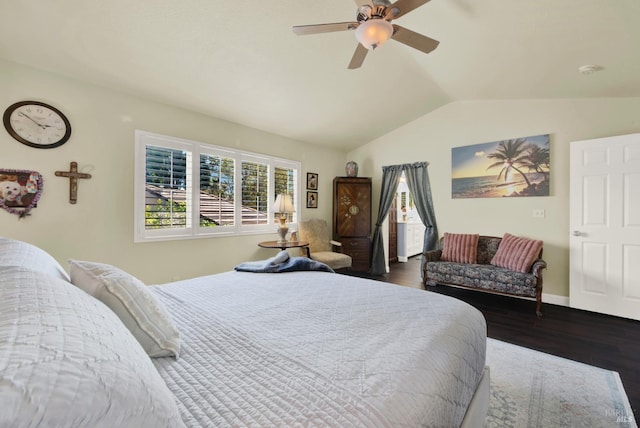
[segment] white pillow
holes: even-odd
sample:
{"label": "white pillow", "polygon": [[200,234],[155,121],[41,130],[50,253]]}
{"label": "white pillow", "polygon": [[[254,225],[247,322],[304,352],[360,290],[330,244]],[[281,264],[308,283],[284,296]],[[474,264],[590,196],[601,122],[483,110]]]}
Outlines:
{"label": "white pillow", "polygon": [[63,267],[47,252],[31,244],[25,242],[7,238],[0,237],[0,266],[20,266],[35,270],[69,281],[69,277]]}
{"label": "white pillow", "polygon": [[85,261],[69,260],[71,281],[75,285],[100,300],[112,309],[140,343],[150,357],[178,356],[180,349],[180,335],[167,310],[147,288],[141,281],[129,274],[111,265]]}
{"label": "white pillow", "polygon": [[132,428],[183,427],[175,398],[140,345],[113,312],[99,301],[65,281],[40,272],[20,267],[0,267],[0,402],[0,427],[88,427],[97,428],[128,427]]}

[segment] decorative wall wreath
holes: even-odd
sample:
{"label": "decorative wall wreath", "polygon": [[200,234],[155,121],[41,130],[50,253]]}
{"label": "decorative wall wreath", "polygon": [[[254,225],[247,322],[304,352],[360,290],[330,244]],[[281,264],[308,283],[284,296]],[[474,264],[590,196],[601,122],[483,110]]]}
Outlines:
{"label": "decorative wall wreath", "polygon": [[31,209],[35,208],[42,192],[43,186],[43,182],[42,175],[36,171],[24,170],[0,169],[0,207],[9,213],[18,215],[20,219],[30,215]]}

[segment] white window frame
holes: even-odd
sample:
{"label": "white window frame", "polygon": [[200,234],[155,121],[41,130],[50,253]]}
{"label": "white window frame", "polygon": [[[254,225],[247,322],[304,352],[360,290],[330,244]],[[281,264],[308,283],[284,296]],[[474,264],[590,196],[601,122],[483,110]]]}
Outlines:
{"label": "white window frame", "polygon": [[[296,211],[293,222],[288,224],[291,229],[297,229],[297,218],[302,207],[301,200],[301,162],[220,146],[139,130],[135,130],[134,219],[134,243],[239,235],[273,233],[277,232],[277,223],[270,208],[275,199],[275,168],[278,167],[295,170],[294,193],[294,207]],[[183,228],[149,229],[145,228],[146,192],[146,146],[152,146],[188,152],[187,170],[191,175],[190,185],[187,189],[187,226]],[[207,227],[200,226],[200,206],[199,202],[200,176],[200,154],[219,156],[234,159],[234,190],[235,218],[234,225]],[[268,202],[267,213],[269,220],[266,224],[242,225],[241,170],[242,160],[268,164]]]}

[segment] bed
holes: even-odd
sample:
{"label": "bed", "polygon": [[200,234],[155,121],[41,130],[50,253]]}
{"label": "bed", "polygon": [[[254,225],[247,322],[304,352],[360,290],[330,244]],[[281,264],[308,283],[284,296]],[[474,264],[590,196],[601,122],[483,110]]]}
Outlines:
{"label": "bed", "polygon": [[[486,323],[480,312],[461,301],[433,293],[328,272],[302,271],[279,273],[228,272],[134,290],[141,294],[125,295],[141,282],[115,267],[93,262],[71,261],[70,276],[49,255],[30,245],[5,239],[0,242],[0,401],[11,411],[0,413],[0,426],[59,426],[204,427],[287,427],[291,426],[342,427],[431,427],[482,426],[488,406],[489,372],[485,365]],[[7,256],[17,245],[27,257]],[[139,308],[116,306],[128,300]],[[147,313],[135,315],[147,305]]]}

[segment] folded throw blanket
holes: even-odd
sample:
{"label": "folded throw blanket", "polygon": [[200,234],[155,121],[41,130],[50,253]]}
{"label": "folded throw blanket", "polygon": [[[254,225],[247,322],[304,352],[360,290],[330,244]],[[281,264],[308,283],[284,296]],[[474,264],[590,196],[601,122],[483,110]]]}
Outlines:
{"label": "folded throw blanket", "polygon": [[244,262],[234,267],[235,271],[263,273],[276,273],[296,271],[316,271],[333,272],[335,271],[326,264],[303,257],[290,257],[286,250],[282,250],[274,257],[261,261]]}

